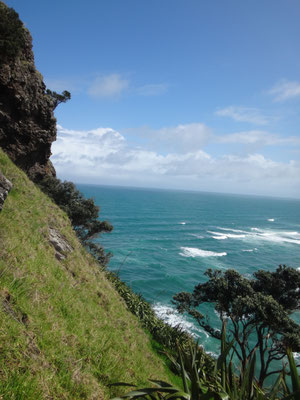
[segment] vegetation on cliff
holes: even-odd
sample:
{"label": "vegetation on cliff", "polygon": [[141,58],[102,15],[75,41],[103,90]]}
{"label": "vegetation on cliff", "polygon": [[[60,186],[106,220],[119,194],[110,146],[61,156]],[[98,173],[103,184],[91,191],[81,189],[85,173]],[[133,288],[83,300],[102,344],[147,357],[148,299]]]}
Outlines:
{"label": "vegetation on cliff", "polygon": [[[256,358],[255,351],[252,355],[246,370],[234,371],[231,352],[235,341],[227,343],[226,330],[226,322],[223,321],[221,335],[221,351],[219,357],[214,363],[214,368],[208,368],[202,352],[197,343],[190,347],[189,351],[184,350],[178,345],[179,361],[175,360],[171,357],[176,370],[180,373],[184,390],[182,391],[175,387],[171,384],[162,380],[149,380],[156,386],[135,389],[114,400],[119,400],[124,399],[131,400],[135,399],[144,400],[168,400],[172,399],[189,400],[299,400],[300,396],[300,378],[291,349],[287,349],[287,357],[289,368],[288,372],[284,366],[282,373],[281,371],[273,385],[263,389],[260,387],[255,378],[255,370]],[[291,382],[286,378],[289,374]],[[125,385],[135,387],[137,385]]]}
{"label": "vegetation on cliff", "polygon": [[99,221],[99,214],[100,208],[96,206],[93,199],[86,199],[83,195],[72,182],[65,181],[63,182],[55,177],[45,176],[39,183],[39,187],[64,211],[66,212],[78,237],[81,242],[89,251],[99,263],[103,265],[108,263],[111,254],[105,252],[102,246],[93,242],[92,240],[104,232],[111,232],[113,228],[111,224],[107,221]]}
{"label": "vegetation on cliff", "polygon": [[[298,400],[300,396],[300,378],[292,351],[299,351],[300,327],[288,315],[300,309],[300,272],[295,269],[280,265],[274,272],[261,270],[254,273],[255,279],[247,279],[234,270],[229,270],[225,272],[208,270],[206,274],[209,280],[196,286],[193,293],[182,292],[174,296],[174,301],[180,312],[187,312],[199,323],[200,327],[221,341],[220,355],[212,367],[197,342],[186,349],[177,343],[178,358],[168,354],[176,371],[181,375],[184,392],[163,380],[150,380],[156,387],[136,388],[117,399],[138,399],[167,400],[171,399],[196,400]],[[213,303],[223,324],[219,331],[209,323],[209,315],[204,316],[198,309],[205,302]],[[276,378],[272,384],[264,385],[266,378],[276,373]],[[282,361],[281,368],[270,370],[274,360]],[[259,367],[257,376],[257,363]]]}
{"label": "vegetation on cliff", "polygon": [[0,55],[1,53],[0,63],[4,63],[8,59],[13,59],[18,56],[25,46],[26,41],[25,36],[25,29],[22,22],[20,21],[19,16],[16,11],[12,8],[7,7],[3,2],[0,2]]}
{"label": "vegetation on cliff", "polygon": [[52,99],[53,103],[53,108],[55,109],[59,104],[64,103],[72,98],[70,92],[65,90],[60,94],[56,92],[49,89],[47,89],[46,92],[47,95]]}
{"label": "vegetation on cliff", "polygon": [[[145,384],[148,377],[170,379],[175,382],[173,377],[153,350],[149,336],[145,333],[137,319],[127,310],[125,304],[109,282],[93,258],[80,244],[73,230],[67,215],[44,194],[0,150],[0,169],[13,184],[13,188],[9,194],[0,215],[0,316],[1,320],[0,335],[0,395],[4,399],[93,399],[112,397],[117,389],[107,385],[120,380]],[[73,250],[61,261],[56,258],[56,252],[49,239],[49,228],[54,229],[67,241]]]}

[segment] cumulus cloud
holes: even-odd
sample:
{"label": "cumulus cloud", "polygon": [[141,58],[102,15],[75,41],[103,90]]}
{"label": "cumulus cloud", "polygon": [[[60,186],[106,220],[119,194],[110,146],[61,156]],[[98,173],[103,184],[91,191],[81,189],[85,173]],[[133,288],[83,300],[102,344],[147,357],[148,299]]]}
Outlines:
{"label": "cumulus cloud", "polygon": [[157,96],[166,93],[168,86],[167,84],[147,84],[137,88],[137,92],[139,95],[146,96]]}
{"label": "cumulus cloud", "polygon": [[[243,155],[224,154],[218,156],[214,156],[197,147],[187,146],[188,150],[178,149],[172,152],[162,152],[157,149],[148,150],[144,147],[131,145],[124,135],[110,128],[100,128],[87,131],[71,130],[58,126],[58,139],[52,146],[53,155],[52,160],[60,177],[80,182],[140,186],[146,186],[246,193],[299,196],[300,180],[300,162],[296,161],[282,162],[277,162],[258,153]],[[169,129],[165,128],[160,131],[168,136],[172,132],[179,136],[183,131],[183,137],[186,132],[183,125],[178,127]]]}
{"label": "cumulus cloud", "polygon": [[270,122],[270,118],[262,114],[258,109],[254,108],[246,107],[230,106],[225,108],[217,110],[215,113],[216,115],[224,117],[229,117],[236,121],[241,122],[247,122],[252,124],[261,125],[265,125],[269,123]]}
{"label": "cumulus cloud", "polygon": [[100,76],[96,78],[88,88],[88,94],[94,97],[102,98],[106,98],[117,97],[123,93],[129,86],[129,80],[123,78],[118,74],[109,74],[111,75]]}
{"label": "cumulus cloud", "polygon": [[273,86],[273,88],[267,92],[269,94],[273,96],[275,102],[283,102],[300,96],[300,82],[294,81],[282,80]]}

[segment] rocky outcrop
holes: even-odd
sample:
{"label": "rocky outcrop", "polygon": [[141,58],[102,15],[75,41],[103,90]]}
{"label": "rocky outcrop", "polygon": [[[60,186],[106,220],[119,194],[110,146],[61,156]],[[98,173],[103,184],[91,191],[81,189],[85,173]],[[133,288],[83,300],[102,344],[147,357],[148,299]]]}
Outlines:
{"label": "rocky outcrop", "polygon": [[20,21],[17,14],[0,1],[0,34],[1,38],[0,55],[0,145],[13,161],[26,172],[31,179],[37,182],[46,175],[55,176],[55,171],[49,159],[51,154],[51,144],[56,138],[56,121],[53,113],[54,107],[53,99],[45,93],[46,88],[42,76],[35,68],[31,35]]}
{"label": "rocky outcrop", "polygon": [[49,228],[49,240],[56,252],[55,253],[56,258],[61,261],[65,259],[67,254],[73,251],[72,247],[61,234],[59,231],[54,228]]}
{"label": "rocky outcrop", "polygon": [[13,186],[11,182],[0,172],[0,211],[2,210],[5,199],[6,200],[8,193],[12,188]]}

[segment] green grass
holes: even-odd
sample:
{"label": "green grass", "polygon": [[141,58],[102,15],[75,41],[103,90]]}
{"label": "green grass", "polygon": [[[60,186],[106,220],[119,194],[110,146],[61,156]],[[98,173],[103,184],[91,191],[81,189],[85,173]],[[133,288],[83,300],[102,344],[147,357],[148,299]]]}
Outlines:
{"label": "green grass", "polygon": [[[126,308],[125,304],[94,260],[79,243],[65,214],[47,197],[0,151],[0,169],[15,186],[8,196],[0,216],[0,399],[97,399],[108,398],[116,394],[116,388],[109,389],[108,384],[118,381],[133,382],[138,385],[146,385],[149,378],[171,380],[175,383],[177,379],[167,370],[162,359],[154,352],[149,335],[144,332],[138,320]],[[55,250],[49,242],[49,227],[53,227],[61,233],[75,250],[62,261],[55,259]]]}

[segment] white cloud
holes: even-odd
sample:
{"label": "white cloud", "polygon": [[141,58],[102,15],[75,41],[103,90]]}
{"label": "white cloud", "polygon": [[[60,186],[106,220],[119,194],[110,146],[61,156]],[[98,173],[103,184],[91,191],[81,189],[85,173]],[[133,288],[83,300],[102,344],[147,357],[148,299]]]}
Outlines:
{"label": "white cloud", "polygon": [[168,85],[166,84],[148,84],[137,88],[137,92],[139,95],[146,96],[155,96],[165,94],[168,88]]}
{"label": "white cloud", "polygon": [[300,146],[300,137],[292,136],[287,137],[283,137],[279,135],[270,133],[266,131],[255,130],[247,131],[229,134],[217,137],[217,142],[222,143],[242,144],[249,145],[258,144],[262,146],[274,146],[283,145]]}
{"label": "white cloud", "polygon": [[[188,150],[177,147],[177,151],[164,153],[158,149],[148,150],[144,148],[130,145],[124,136],[111,128],[102,128],[86,131],[67,130],[58,125],[58,138],[52,147],[53,155],[52,160],[57,171],[59,177],[80,182],[140,186],[144,186],[230,192],[259,194],[300,196],[300,161],[278,162],[257,153],[243,156],[230,154],[214,156],[196,147],[187,146]],[[161,134],[170,135],[172,131],[178,139],[181,132],[185,138],[189,131],[184,124],[174,128],[165,128],[161,130]],[[243,140],[236,137],[235,140]]]}
{"label": "white cloud", "polygon": [[175,126],[167,127],[155,130],[147,128],[142,128],[138,130],[138,136],[145,138],[150,146],[155,149],[162,148],[168,151],[176,152],[177,151],[181,152],[199,149],[206,145],[211,139],[213,135],[212,130],[204,124],[200,123],[192,123],[188,124],[183,124]]}
{"label": "white cloud", "polygon": [[279,82],[270,90],[267,93],[273,96],[274,96],[274,101],[277,102],[283,102],[290,99],[300,96],[300,82],[284,80],[283,80]]}
{"label": "white cloud", "polygon": [[261,114],[261,113],[258,109],[254,108],[246,107],[230,106],[225,108],[217,110],[215,113],[216,115],[225,117],[229,117],[236,121],[241,122],[246,122],[259,125],[265,125],[269,123],[270,122],[270,118]]}
{"label": "white cloud", "polygon": [[123,93],[129,86],[129,81],[123,78],[118,74],[109,74],[111,75],[101,76],[97,77],[92,83],[88,89],[88,94],[94,97],[117,97]]}
{"label": "white cloud", "polygon": [[89,166],[97,164],[97,160],[105,160],[119,151],[125,141],[124,137],[117,132],[110,128],[100,128],[88,131],[79,131],[66,129],[58,125],[58,140],[52,144],[52,151],[54,155],[53,159],[62,164]]}

